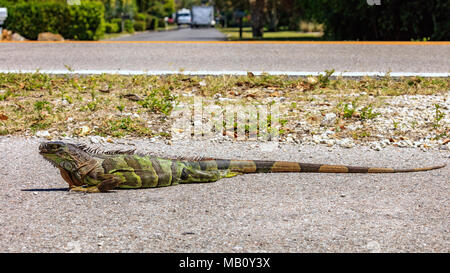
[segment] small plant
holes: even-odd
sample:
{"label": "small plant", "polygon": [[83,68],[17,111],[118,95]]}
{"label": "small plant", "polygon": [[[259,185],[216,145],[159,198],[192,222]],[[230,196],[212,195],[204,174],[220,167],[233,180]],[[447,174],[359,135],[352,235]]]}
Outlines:
{"label": "small plant", "polygon": [[34,104],[34,109],[37,111],[41,111],[45,108],[46,111],[50,113],[51,111],[50,103],[48,101],[44,100],[40,101],[36,101]]}
{"label": "small plant", "polygon": [[[345,104],[344,107],[344,118],[351,118],[355,112],[357,110],[353,107],[349,108],[349,104]],[[353,106],[353,101],[352,104]]]}
{"label": "small plant", "polygon": [[69,72],[73,72],[75,70],[73,68],[68,65],[64,64],[64,66]]}
{"label": "small plant", "polygon": [[112,128],[113,129],[120,129],[127,130],[132,122],[132,121],[130,117],[127,117],[115,122],[111,122]]}
{"label": "small plant", "polygon": [[330,70],[325,70],[325,75],[319,74],[318,79],[318,83],[320,87],[326,87],[328,86],[330,82],[330,78],[335,71],[334,69]]}
{"label": "small plant", "polygon": [[73,103],[73,98],[72,97],[68,95],[64,95],[63,98],[63,100],[67,101],[70,105],[71,104]]}
{"label": "small plant", "polygon": [[381,115],[381,113],[377,113],[373,112],[372,106],[370,105],[368,106],[366,106],[361,109],[360,119],[362,120],[373,119],[380,115]]}
{"label": "small plant", "polygon": [[354,131],[352,134],[352,138],[356,140],[361,139],[367,138],[371,136],[371,133],[370,132],[363,129],[359,129],[361,130]]}
{"label": "small plant", "polygon": [[96,100],[93,100],[91,101],[87,104],[81,108],[81,110],[86,111],[86,110],[95,111],[97,110],[97,107],[98,105]]}
{"label": "small plant", "polygon": [[144,108],[148,108],[151,112],[160,112],[166,115],[169,115],[173,108],[173,102],[176,98],[176,96],[172,95],[168,88],[163,88],[159,89],[154,89],[146,96],[144,100],[136,102]]}
{"label": "small plant", "polygon": [[338,110],[342,113],[344,118],[352,118],[356,110],[357,104],[357,99],[356,99],[351,102],[351,106],[347,103],[344,104],[340,103],[338,105]]}
{"label": "small plant", "polygon": [[442,133],[437,135],[433,138],[436,140],[443,138],[446,138],[447,137],[447,133],[445,132]]}
{"label": "small plant", "polygon": [[435,109],[435,113],[434,118],[433,127],[436,128],[440,127],[440,121],[445,117],[445,113],[440,110],[441,106],[438,104],[434,104]]}
{"label": "small plant", "polygon": [[118,120],[108,120],[107,125],[103,127],[102,132],[107,135],[111,135],[114,137],[122,137],[128,134],[134,135],[147,136],[152,135],[150,129],[145,127],[140,121],[134,120],[130,117],[126,117]]}
{"label": "small plant", "polygon": [[[344,118],[349,119],[355,116],[357,112],[358,105],[357,103],[358,99],[356,99],[351,102],[351,104],[347,103],[344,104],[340,103],[338,105],[338,109],[341,113],[341,114]],[[367,106],[364,106],[360,111],[359,115],[359,119],[362,121],[376,118],[378,116],[382,114],[380,113],[375,113],[373,109],[371,104]]]}
{"label": "small plant", "polygon": [[13,93],[9,90],[5,92],[6,93],[0,94],[0,101],[4,101]]}
{"label": "small plant", "polygon": [[121,104],[115,107],[122,113],[125,107],[123,104]]}
{"label": "small plant", "polygon": [[424,78],[419,76],[418,77],[412,78],[407,80],[407,84],[410,86],[417,86],[424,81]]}
{"label": "small plant", "polygon": [[393,124],[394,130],[397,130],[399,127],[400,122],[396,121],[393,121]]}
{"label": "small plant", "polygon": [[35,133],[35,132],[40,130],[44,130],[50,127],[51,123],[41,122],[36,122],[32,124],[31,124],[30,128],[33,133]]}

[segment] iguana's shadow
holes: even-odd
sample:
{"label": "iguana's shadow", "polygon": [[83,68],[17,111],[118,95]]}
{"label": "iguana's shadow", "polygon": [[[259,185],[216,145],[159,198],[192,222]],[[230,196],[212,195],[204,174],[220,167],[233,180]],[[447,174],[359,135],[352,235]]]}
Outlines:
{"label": "iguana's shadow", "polygon": [[[62,192],[62,191],[66,192],[70,192],[69,189],[70,188],[36,188],[32,189],[23,189],[20,191],[37,192]],[[103,194],[108,193],[113,193],[117,190],[125,190],[123,189],[115,189],[110,191],[104,192],[103,193]],[[82,193],[84,192],[79,192]]]}
{"label": "iguana's shadow", "polygon": [[23,189],[20,191],[24,191],[41,192],[45,192],[62,191],[69,191],[69,188],[36,188],[34,189]]}

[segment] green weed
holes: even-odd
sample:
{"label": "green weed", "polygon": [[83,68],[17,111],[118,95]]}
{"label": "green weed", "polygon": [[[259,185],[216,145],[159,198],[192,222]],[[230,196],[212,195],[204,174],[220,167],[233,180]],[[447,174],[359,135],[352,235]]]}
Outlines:
{"label": "green weed", "polygon": [[169,115],[173,108],[173,103],[177,97],[174,95],[172,95],[170,89],[166,88],[162,88],[160,89],[155,89],[151,90],[143,100],[137,102],[138,104],[152,112],[160,112],[166,115]]}
{"label": "green weed", "polygon": [[438,104],[434,104],[435,110],[433,125],[434,128],[436,128],[440,127],[440,121],[445,117],[445,113],[440,110],[441,108],[442,107]]}
{"label": "green weed", "polygon": [[52,110],[49,102],[45,100],[41,100],[43,101],[36,101],[34,104],[34,109],[37,111],[41,111],[45,108],[46,111],[50,113],[51,111]]}
{"label": "green weed", "polygon": [[334,69],[330,70],[325,70],[325,75],[319,74],[318,78],[318,82],[319,86],[323,88],[328,86],[330,83],[330,78],[335,71]]}
{"label": "green weed", "polygon": [[115,137],[122,137],[126,135],[131,135],[148,136],[152,135],[150,129],[146,127],[142,122],[134,120],[130,117],[127,117],[116,120],[107,120],[107,126],[105,126],[101,129],[101,133]]}
{"label": "green weed", "polygon": [[8,97],[11,96],[12,92],[9,90],[8,90],[2,94],[0,94],[0,101],[4,101],[7,100]]}
{"label": "green weed", "polygon": [[360,118],[361,120],[365,120],[372,119],[376,118],[376,117],[381,115],[381,113],[377,113],[373,112],[372,106],[370,105],[368,106],[366,106],[361,109]]}
{"label": "green weed", "polygon": [[357,105],[357,99],[354,100],[350,103],[352,104],[347,103],[343,104],[344,103],[339,103],[337,107],[340,112],[343,113],[343,117],[349,119],[353,117],[353,116],[356,111]]}
{"label": "green weed", "polygon": [[123,111],[125,107],[123,104],[121,104],[115,107],[121,112],[123,112]]}

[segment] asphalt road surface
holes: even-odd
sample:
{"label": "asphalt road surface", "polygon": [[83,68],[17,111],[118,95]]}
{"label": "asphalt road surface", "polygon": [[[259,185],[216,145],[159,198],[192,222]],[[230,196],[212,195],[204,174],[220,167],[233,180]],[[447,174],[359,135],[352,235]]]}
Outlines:
{"label": "asphalt road surface", "polygon": [[110,39],[108,41],[225,41],[227,36],[214,28],[198,28],[194,29],[183,27],[181,27],[178,29],[166,31],[152,32],[144,32],[133,35],[126,36]]}
{"label": "asphalt road surface", "polygon": [[169,71],[279,71],[283,72],[294,71],[319,72],[334,69],[340,72],[403,72],[426,73],[450,73],[450,45],[445,44],[417,45],[408,44],[404,45],[390,44],[362,44],[288,43],[238,43],[216,42],[153,42],[97,42],[33,43],[0,43],[0,72],[26,70],[56,70],[67,72],[69,67],[74,70],[105,71],[154,71],[158,72]]}
{"label": "asphalt road surface", "polygon": [[[319,174],[309,173],[251,174],[225,179],[212,183],[190,184],[155,189],[119,190],[103,194],[69,193],[67,185],[56,170],[38,154],[39,140],[34,138],[0,137],[0,228],[0,252],[450,252],[449,224],[450,206],[449,167],[428,172],[385,174]],[[253,143],[214,143],[206,141],[175,142],[171,145],[143,140],[131,142],[139,149],[152,150],[156,154],[196,156],[200,155],[224,158],[285,160],[306,162],[406,168],[449,163],[450,151],[432,150],[424,152],[419,149],[389,147],[378,152],[362,146],[349,149],[334,147],[283,144],[272,152],[265,151]]]}

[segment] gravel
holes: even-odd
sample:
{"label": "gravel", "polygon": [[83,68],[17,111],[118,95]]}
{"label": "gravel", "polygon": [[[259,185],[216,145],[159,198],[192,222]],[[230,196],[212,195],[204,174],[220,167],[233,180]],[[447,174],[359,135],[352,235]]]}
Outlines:
{"label": "gravel", "polygon": [[[226,179],[213,183],[182,185],[158,189],[120,190],[104,194],[84,194],[67,192],[67,185],[55,169],[38,155],[37,146],[44,139],[0,136],[1,157],[0,162],[0,252],[450,252],[449,235],[449,167],[429,172],[389,174],[252,174]],[[288,160],[306,162],[398,167],[412,167],[448,163],[450,155],[448,150],[431,149],[425,152],[418,148],[385,147],[380,151],[357,145],[351,148],[321,144],[303,144],[281,143],[270,146],[255,142],[225,142],[182,140],[167,144],[158,140],[139,140],[115,139],[110,143],[99,141],[93,144],[89,138],[82,138],[74,141],[114,148],[128,146],[166,156],[182,155],[193,156],[201,155],[224,158]]]}
{"label": "gravel", "polygon": [[[375,96],[359,93],[329,95],[311,95],[308,100],[294,101],[286,99],[285,103],[280,103],[280,97],[267,96],[259,102],[263,105],[276,105],[279,110],[271,113],[273,119],[278,121],[274,128],[278,130],[288,132],[280,136],[280,141],[299,144],[325,144],[329,146],[339,146],[345,148],[351,148],[357,145],[365,145],[379,152],[387,146],[408,147],[417,147],[425,151],[431,149],[450,150],[450,90],[443,94],[423,95]],[[204,124],[203,133],[205,139],[213,137],[220,140],[222,133],[221,129],[211,134],[210,111],[219,116],[225,116],[226,106],[220,107],[216,105],[217,100],[203,99],[204,108],[202,118],[195,117],[192,125],[186,117],[192,118],[189,105],[182,105],[173,111],[172,138],[181,139],[190,139],[192,131]],[[249,113],[256,112],[256,107],[242,98],[248,95],[244,93],[230,100],[227,106],[244,105],[240,110],[235,110],[237,122],[247,124]],[[349,96],[355,105],[354,114],[358,117],[344,117],[344,99],[349,100]],[[274,92],[263,88],[259,93]],[[346,102],[348,108],[353,108],[351,102]],[[193,93],[185,92],[183,96],[191,96]],[[368,118],[361,118],[364,112]],[[356,94],[359,100],[352,99]],[[234,132],[229,136],[233,138]]]}

